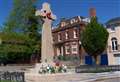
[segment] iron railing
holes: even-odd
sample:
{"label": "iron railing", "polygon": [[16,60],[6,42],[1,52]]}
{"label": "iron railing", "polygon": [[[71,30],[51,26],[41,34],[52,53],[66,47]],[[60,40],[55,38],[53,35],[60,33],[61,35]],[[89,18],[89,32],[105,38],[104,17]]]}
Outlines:
{"label": "iron railing", "polygon": [[9,82],[25,82],[25,79],[24,72],[0,72],[0,82],[3,82],[1,81],[6,82],[6,81]]}

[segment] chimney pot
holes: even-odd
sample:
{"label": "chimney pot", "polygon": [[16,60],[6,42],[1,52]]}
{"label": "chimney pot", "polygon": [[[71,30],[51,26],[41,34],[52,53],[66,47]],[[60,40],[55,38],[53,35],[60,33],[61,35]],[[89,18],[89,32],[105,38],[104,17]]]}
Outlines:
{"label": "chimney pot", "polygon": [[90,17],[95,17],[96,15],[96,9],[94,8],[90,8],[89,13]]}

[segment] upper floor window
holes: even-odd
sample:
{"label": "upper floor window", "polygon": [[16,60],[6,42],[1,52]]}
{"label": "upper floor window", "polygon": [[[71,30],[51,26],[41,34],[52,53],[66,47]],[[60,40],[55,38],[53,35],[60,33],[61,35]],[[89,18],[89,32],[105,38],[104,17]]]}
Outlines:
{"label": "upper floor window", "polygon": [[112,50],[114,51],[118,50],[118,43],[116,38],[115,37],[111,39],[112,43]]}
{"label": "upper floor window", "polygon": [[72,24],[76,22],[76,20],[75,19],[71,19],[70,23]]}
{"label": "upper floor window", "polygon": [[76,38],[77,38],[77,29],[73,30],[73,37]]}
{"label": "upper floor window", "polygon": [[61,41],[62,40],[61,33],[58,33],[58,41]]}
{"label": "upper floor window", "polygon": [[67,40],[69,36],[68,31],[65,33],[65,37]]}
{"label": "upper floor window", "polygon": [[61,27],[63,27],[67,24],[64,22],[63,22],[61,23]]}

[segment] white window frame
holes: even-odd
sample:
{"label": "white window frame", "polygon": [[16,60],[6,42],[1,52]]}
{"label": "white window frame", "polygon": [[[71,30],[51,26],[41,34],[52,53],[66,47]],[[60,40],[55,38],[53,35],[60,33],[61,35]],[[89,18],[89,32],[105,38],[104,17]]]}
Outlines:
{"label": "white window frame", "polygon": [[[71,46],[67,45],[65,47],[65,52],[66,54],[70,54],[70,47]],[[69,48],[69,52],[68,50]]]}
{"label": "white window frame", "polygon": [[111,40],[112,44],[112,49],[113,51],[117,51],[118,49],[118,42],[116,38],[112,38]]}
{"label": "white window frame", "polygon": [[61,27],[63,27],[67,24],[64,22],[63,22],[61,23]]}
{"label": "white window frame", "polygon": [[68,39],[69,35],[67,30],[65,33],[65,39]]}
{"label": "white window frame", "polygon": [[73,30],[73,37],[76,38],[77,38],[77,29]]}
{"label": "white window frame", "polygon": [[[78,54],[78,46],[75,42],[75,44],[72,44],[72,54]],[[73,50],[76,49],[76,51]]]}

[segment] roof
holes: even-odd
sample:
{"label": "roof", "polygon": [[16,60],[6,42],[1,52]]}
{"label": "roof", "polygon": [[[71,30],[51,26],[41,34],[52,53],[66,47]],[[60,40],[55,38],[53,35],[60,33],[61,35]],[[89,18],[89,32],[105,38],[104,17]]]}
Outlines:
{"label": "roof", "polygon": [[[56,32],[62,30],[70,28],[76,25],[85,25],[87,23],[87,19],[85,17],[79,16],[74,16],[76,17],[66,18],[62,18],[58,25],[57,24],[56,28],[52,29],[52,32]],[[64,23],[62,22],[66,23],[66,25],[62,27],[61,28],[61,23]],[[73,19],[73,21],[75,22],[71,23]]]}
{"label": "roof", "polygon": [[119,25],[120,27],[120,17],[116,17],[116,18],[111,19],[108,21],[106,23],[107,28],[108,28],[114,25],[114,26],[118,26]]}

